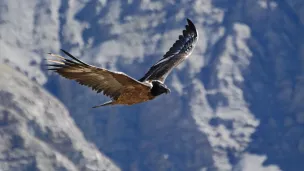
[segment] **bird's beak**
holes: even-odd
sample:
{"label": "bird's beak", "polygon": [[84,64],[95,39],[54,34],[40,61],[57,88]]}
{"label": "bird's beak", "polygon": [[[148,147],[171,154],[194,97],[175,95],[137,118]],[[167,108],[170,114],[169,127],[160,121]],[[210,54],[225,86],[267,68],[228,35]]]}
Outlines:
{"label": "bird's beak", "polygon": [[169,89],[167,89],[166,94],[172,93],[171,92],[171,90]]}

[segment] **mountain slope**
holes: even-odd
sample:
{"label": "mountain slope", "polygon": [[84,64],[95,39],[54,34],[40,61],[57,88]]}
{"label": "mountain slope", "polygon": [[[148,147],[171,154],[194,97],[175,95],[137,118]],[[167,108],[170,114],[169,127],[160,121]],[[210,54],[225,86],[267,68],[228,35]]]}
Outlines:
{"label": "mountain slope", "polygon": [[0,142],[0,170],[7,171],[15,171],[20,170],[24,171],[47,170],[91,171],[112,170],[119,170],[112,162],[101,154],[95,146],[87,142],[80,131],[75,125],[64,106],[60,102],[50,95],[36,83],[34,83],[23,75],[5,65],[1,64],[0,69],[0,133],[1,137]]}

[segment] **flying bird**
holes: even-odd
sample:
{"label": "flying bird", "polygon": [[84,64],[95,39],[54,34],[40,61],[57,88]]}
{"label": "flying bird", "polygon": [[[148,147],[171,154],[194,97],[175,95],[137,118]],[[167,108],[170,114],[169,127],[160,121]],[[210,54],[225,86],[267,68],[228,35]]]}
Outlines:
{"label": "flying bird", "polygon": [[141,78],[137,80],[124,73],[101,68],[87,64],[73,56],[68,52],[61,49],[63,53],[70,57],[70,59],[62,57],[62,56],[50,53],[49,54],[55,58],[54,60],[48,59],[51,64],[48,64],[50,70],[52,70],[64,77],[78,82],[79,84],[87,86],[100,93],[111,98],[111,101],[93,107],[93,108],[110,105],[131,105],[151,100],[160,95],[166,93],[170,93],[170,89],[164,84],[166,78],[173,69],[190,56],[195,46],[198,39],[198,34],[195,26],[191,20],[187,19],[188,23],[178,39],[164,56],[150,68],[146,74]]}

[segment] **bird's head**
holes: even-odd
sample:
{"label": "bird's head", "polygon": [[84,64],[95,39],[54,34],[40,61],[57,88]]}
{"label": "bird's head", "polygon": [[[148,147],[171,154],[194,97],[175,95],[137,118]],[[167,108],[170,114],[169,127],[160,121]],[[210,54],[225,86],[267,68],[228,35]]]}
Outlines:
{"label": "bird's head", "polygon": [[169,88],[167,88],[167,86],[161,82],[157,80],[154,80],[151,82],[152,84],[151,94],[154,96],[157,96],[162,94],[165,93],[167,94],[171,92]]}

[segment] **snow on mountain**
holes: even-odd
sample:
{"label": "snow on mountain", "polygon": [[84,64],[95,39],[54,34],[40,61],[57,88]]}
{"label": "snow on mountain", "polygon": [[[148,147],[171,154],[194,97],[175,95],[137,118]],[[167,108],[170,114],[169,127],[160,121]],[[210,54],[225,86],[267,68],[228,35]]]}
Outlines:
{"label": "snow on mountain", "polygon": [[[79,128],[83,131],[85,137],[96,144],[99,150],[114,161],[123,170],[247,170],[252,167],[246,163],[256,163],[259,170],[301,170],[304,166],[302,161],[304,145],[303,132],[302,83],[303,68],[302,64],[303,48],[303,2],[299,0],[249,0],[245,1],[231,0],[207,0],[153,1],[149,0],[141,1],[125,0],[101,1],[75,0],[64,1],[30,0],[25,3],[3,0],[0,4],[0,59],[24,72],[42,84],[66,105]],[[168,95],[159,97],[151,102],[127,107],[109,107],[91,110],[92,106],[105,102],[107,98],[75,83],[46,72],[42,64],[47,52],[59,53],[59,47],[67,50],[85,62],[114,70],[119,70],[139,79],[174,43],[186,23],[186,18],[193,20],[199,32],[198,44],[190,58],[179,66],[168,78],[166,82],[173,92]]]}
{"label": "snow on mountain", "polygon": [[267,159],[266,158],[265,156],[262,156],[250,154],[245,153],[245,154],[242,155],[242,157],[240,161],[233,170],[234,171],[281,171],[281,169],[280,169],[276,166],[275,165],[263,166],[263,162]]}
{"label": "snow on mountain", "polygon": [[1,64],[0,67],[0,133],[1,137],[0,144],[0,156],[1,160],[0,165],[0,170],[5,171],[14,171],[18,170],[22,171],[47,170],[93,171],[110,170],[119,170],[112,162],[99,152],[97,148],[92,144],[87,142],[80,131],[75,125],[74,121],[70,118],[69,114],[63,105],[39,86],[31,81],[22,74],[5,65]]}
{"label": "snow on mountain", "polygon": [[243,82],[242,70],[246,68],[252,55],[246,44],[246,40],[250,37],[250,29],[245,25],[237,23],[234,24],[232,33],[227,36],[221,54],[218,54],[216,66],[212,76],[217,82],[216,87],[206,90],[203,84],[197,79],[194,80],[194,92],[191,96],[197,98],[192,98],[191,104],[196,104],[191,106],[191,108],[194,118],[202,131],[209,135],[210,142],[216,152],[215,154],[219,153],[221,155],[214,155],[215,164],[230,171],[231,167],[229,159],[227,156],[227,149],[231,149],[235,150],[234,153],[242,152],[251,140],[250,136],[255,130],[259,123],[252,113],[249,110],[243,95],[241,88],[235,85]]}
{"label": "snow on mountain", "polygon": [[0,49],[1,53],[0,57],[1,61],[9,62],[13,66],[20,68],[23,72],[27,73],[29,77],[35,79],[42,84],[46,82],[46,77],[41,69],[42,56],[47,51],[52,51],[56,50],[60,47],[60,43],[58,39],[59,25],[58,17],[59,16],[57,11],[59,7],[59,1],[50,1],[46,0],[38,1],[30,1],[24,2],[5,0],[0,1]]}

